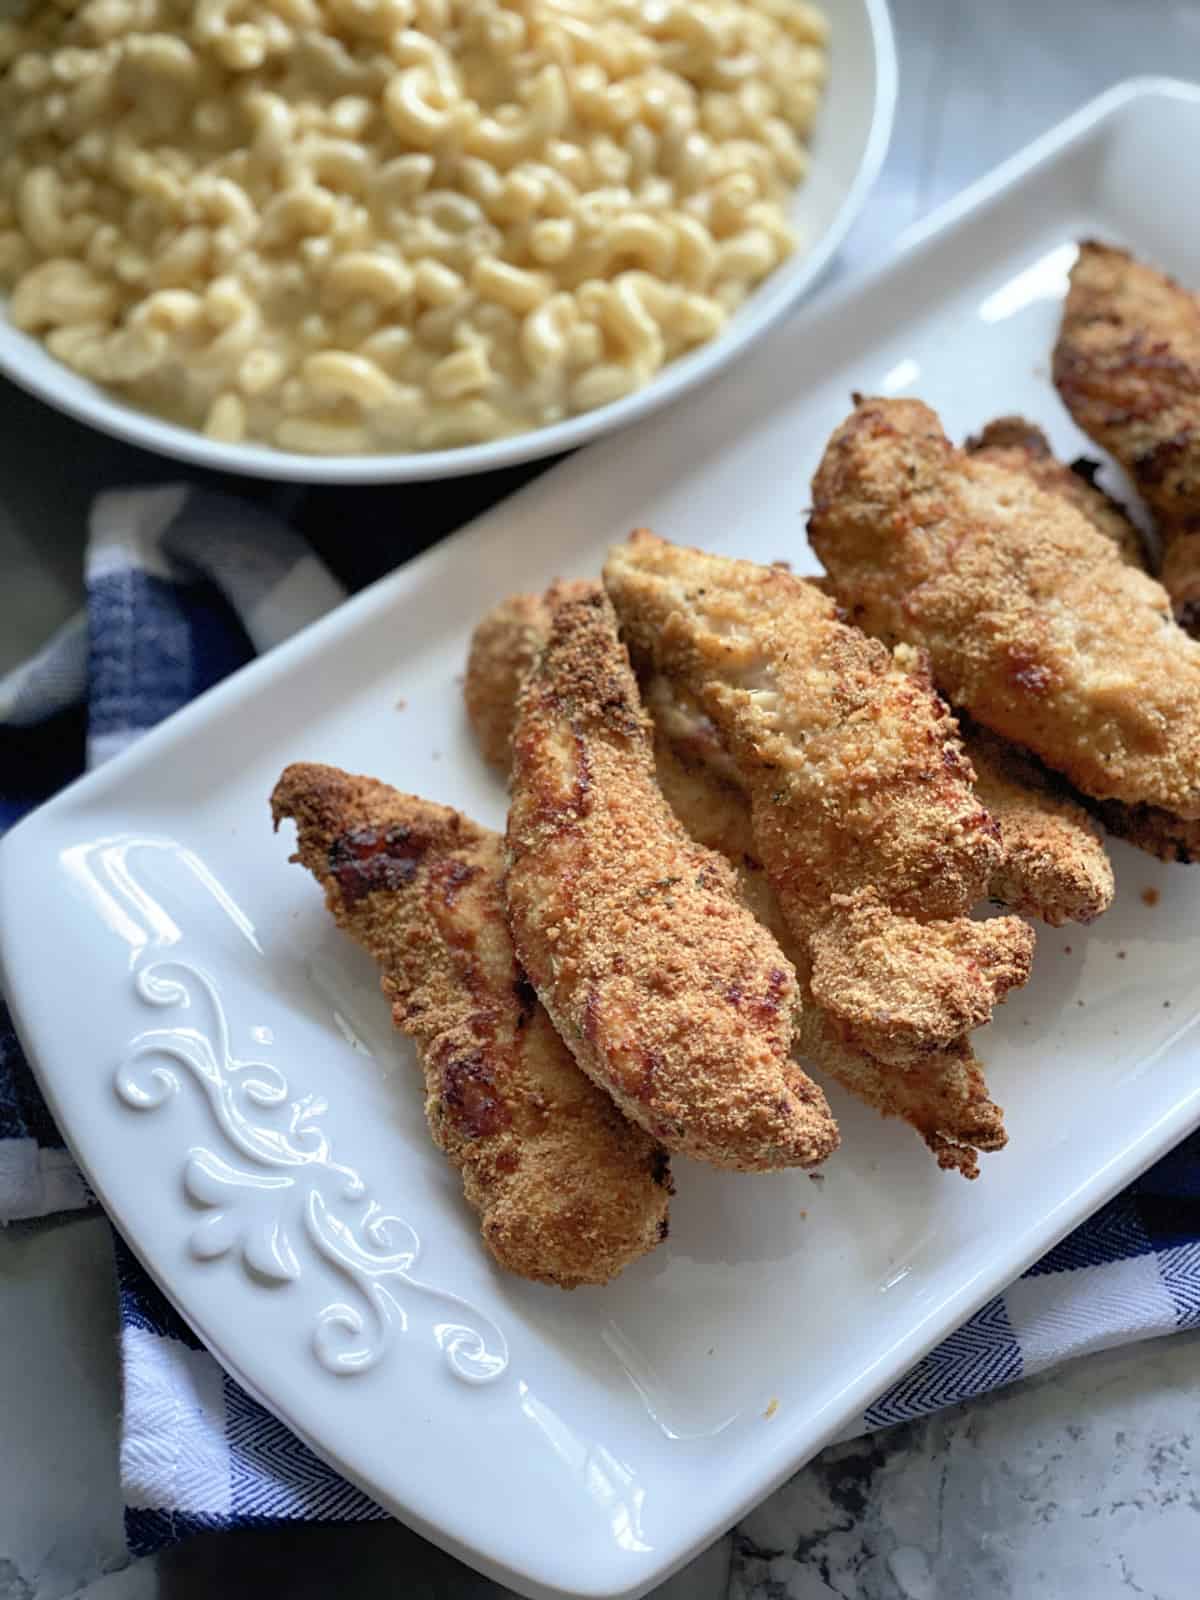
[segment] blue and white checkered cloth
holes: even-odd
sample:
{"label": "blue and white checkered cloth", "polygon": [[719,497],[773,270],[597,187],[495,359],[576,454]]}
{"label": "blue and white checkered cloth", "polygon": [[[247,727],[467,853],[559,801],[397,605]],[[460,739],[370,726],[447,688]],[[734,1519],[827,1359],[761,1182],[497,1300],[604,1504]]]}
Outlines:
{"label": "blue and white checkered cloth", "polygon": [[[36,658],[0,682],[0,827],[6,826],[84,767],[101,762],[215,681],[337,604],[343,592],[299,538],[265,512],[205,491],[168,488],[104,494],[94,508],[87,559],[87,607]],[[1181,1145],[982,1310],[871,1406],[860,1425],[861,1432],[914,1417],[992,1390],[1077,1355],[1200,1325],[1200,1140],[1199,1134]],[[121,1468],[130,1548],[141,1555],[199,1530],[294,1520],[366,1520],[384,1513],[334,1474],[223,1373],[118,1242],[124,1398]],[[37,1091],[0,1006],[0,1222],[92,1204]]]}

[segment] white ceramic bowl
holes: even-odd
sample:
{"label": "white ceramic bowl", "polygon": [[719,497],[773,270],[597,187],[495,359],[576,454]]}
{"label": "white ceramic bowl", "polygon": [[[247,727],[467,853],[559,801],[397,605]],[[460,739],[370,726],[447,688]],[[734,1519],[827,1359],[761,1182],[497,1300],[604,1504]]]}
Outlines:
{"label": "white ceramic bowl", "polygon": [[343,456],[307,456],[262,445],[221,443],[127,405],[58,362],[41,345],[0,318],[0,373],[57,409],[108,434],[159,453],[216,470],[279,480],[346,484],[434,480],[483,472],[566,451],[643,419],[724,368],[802,297],[833,258],[878,176],[891,136],[897,83],[896,55],[886,0],[820,0],[831,25],[830,87],[812,146],[812,168],[807,181],[797,194],[792,214],[802,233],[802,249],[752,294],[717,340],[670,364],[643,389],[616,402],[556,424],[492,442],[437,452]]}

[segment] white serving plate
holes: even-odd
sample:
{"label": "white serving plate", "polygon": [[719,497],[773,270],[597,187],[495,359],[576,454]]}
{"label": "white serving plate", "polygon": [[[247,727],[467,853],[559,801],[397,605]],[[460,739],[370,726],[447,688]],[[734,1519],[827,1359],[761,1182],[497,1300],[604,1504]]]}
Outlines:
{"label": "white serving plate", "polygon": [[[606,545],[643,521],[675,540],[810,567],[802,524],[810,473],[852,390],[921,393],[959,436],[998,412],[1018,410],[1044,424],[1067,456],[1082,447],[1046,376],[1071,241],[1086,233],[1129,242],[1169,268],[1200,282],[1200,236],[1185,221],[1200,212],[1200,89],[1152,81],[1104,96],[922,227],[893,265],[785,327],[756,356],[646,429],[580,455],[209,694],[30,817],[0,844],[0,955],[18,1026],[61,1127],[103,1201],[153,1275],[231,1373],[334,1465],[426,1536],[524,1595],[640,1596],[786,1478],[934,1344],[1200,1120],[1200,1071],[1193,1028],[1200,1002],[1200,874],[1113,845],[1119,888],[1115,908],[1091,930],[1041,931],[1034,978],[978,1040],[995,1096],[1007,1109],[1010,1144],[973,1185],[937,1171],[910,1129],[883,1121],[831,1087],[845,1142],[819,1184],[800,1174],[745,1178],[678,1162],[671,1241],[609,1288],[565,1294],[507,1278],[489,1265],[453,1174],[428,1143],[407,1046],[392,1035],[371,967],[329,925],[316,887],[269,828],[266,797],[285,762],[308,757],[375,774],[501,825],[505,796],[471,748],[458,679],[471,624],[503,592],[597,569]],[[287,1093],[271,1071],[237,1074],[247,1057],[283,1070]],[[130,1059],[138,1040],[177,1055]],[[171,985],[170,963],[184,963],[185,992]]]}
{"label": "white serving plate", "polygon": [[[879,173],[890,141],[896,96],[897,62],[887,0],[820,0],[830,23],[830,87],[813,136],[810,177],[796,194],[790,213],[802,239],[799,251],[750,296],[718,339],[666,367],[646,388],[609,405],[553,425],[484,444],[437,452],[319,457],[250,444],[224,444],[130,406],[56,361],[40,343],[10,326],[0,310],[0,373],[66,414],[128,442],[216,470],[274,479],[328,483],[372,483],[435,480],[484,472],[570,450],[644,418],[720,372],[802,298],[829,265],[861,209]],[[8,0],[0,0],[1,18]]]}

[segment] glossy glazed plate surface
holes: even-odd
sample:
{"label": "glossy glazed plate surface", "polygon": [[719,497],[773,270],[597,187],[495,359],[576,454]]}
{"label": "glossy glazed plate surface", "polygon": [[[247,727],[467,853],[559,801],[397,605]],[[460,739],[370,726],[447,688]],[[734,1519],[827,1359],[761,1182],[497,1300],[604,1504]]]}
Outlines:
{"label": "glossy glazed plate surface", "polygon": [[1092,930],[1041,930],[1033,980],[978,1038],[994,1096],[1006,1107],[1010,1142],[973,1185],[937,1172],[913,1134],[830,1091],[845,1141],[819,1184],[800,1174],[742,1177],[678,1163],[671,1241],[607,1289],[565,1294],[507,1279],[489,1265],[453,1174],[428,1143],[408,1047],[393,1036],[371,966],[331,929],[316,888],[268,826],[267,795],[286,761],[312,758],[371,773],[501,825],[505,796],[473,750],[460,706],[460,675],[470,626],[500,594],[598,568],[606,545],[643,521],[670,538],[810,569],[803,531],[810,473],[852,390],[921,394],[958,437],[1005,410],[1041,421],[1067,457],[1084,448],[1049,386],[1048,360],[1074,240],[1088,233],[1127,242],[1192,281],[1200,281],[1200,236],[1182,222],[1200,208],[1200,90],[1150,83],[1110,94],[936,218],[886,271],[785,327],[756,356],[646,429],[583,454],[213,692],[26,821],[0,845],[0,952],[19,1027],[61,1124],[106,1206],[161,1284],[232,1373],[332,1462],[421,1532],[526,1595],[635,1596],[663,1577],[788,1475],[929,1348],[1199,1120],[1200,875],[1114,845],[1118,902]]}
{"label": "glossy glazed plate surface", "polygon": [[[59,363],[39,343],[9,325],[0,311],[0,372],[63,412],[126,441],[213,469],[275,479],[332,483],[430,481],[487,471],[569,450],[642,419],[721,371],[803,296],[829,264],[860,211],[881,168],[891,134],[896,92],[896,57],[886,0],[821,0],[830,24],[830,87],[812,140],[810,177],[797,193],[790,211],[802,241],[798,252],[749,297],[720,338],[666,367],[646,388],[615,403],[547,427],[484,444],[437,452],[363,456],[307,456],[256,445],[223,444],[129,406]],[[1,19],[13,0],[0,0]]]}

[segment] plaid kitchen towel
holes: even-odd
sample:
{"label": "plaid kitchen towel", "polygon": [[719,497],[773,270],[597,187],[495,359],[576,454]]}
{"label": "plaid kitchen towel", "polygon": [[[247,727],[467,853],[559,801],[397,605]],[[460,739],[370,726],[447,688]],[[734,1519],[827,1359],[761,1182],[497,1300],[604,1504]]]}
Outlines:
{"label": "plaid kitchen towel", "polygon": [[[0,681],[0,826],[7,825],[84,767],[105,759],[221,677],[335,605],[343,592],[297,536],[266,512],[209,492],[176,487],[106,494],[95,505],[86,560],[87,607],[30,662]],[[1200,1325],[1200,1139],[1199,1134],[1176,1149],[987,1306],[872,1405],[858,1425],[865,1432],[970,1398],[1083,1353]],[[295,1519],[361,1520],[384,1513],[335,1475],[226,1376],[118,1243],[124,1395],[121,1469],[131,1550],[144,1554],[199,1530]],[[0,1222],[91,1204],[85,1185],[66,1154],[0,1008]]]}

